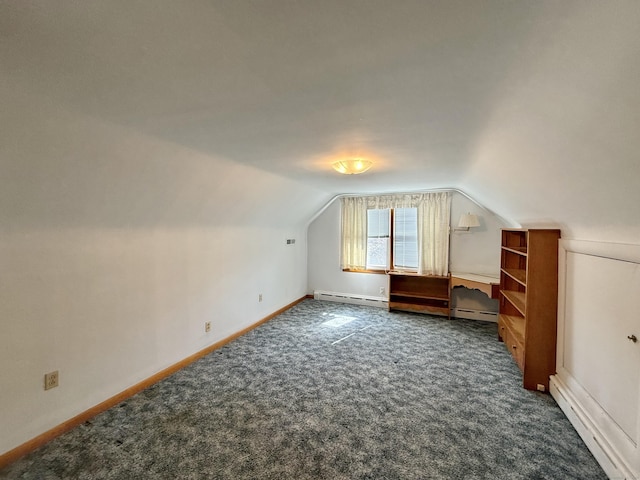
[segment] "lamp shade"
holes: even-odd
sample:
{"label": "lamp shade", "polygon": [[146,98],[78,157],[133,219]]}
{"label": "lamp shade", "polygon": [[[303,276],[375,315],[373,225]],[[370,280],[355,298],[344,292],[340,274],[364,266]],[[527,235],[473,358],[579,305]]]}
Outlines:
{"label": "lamp shade", "polygon": [[373,162],[360,158],[352,158],[334,162],[332,165],[335,170],[340,173],[345,174],[359,174],[364,172],[368,170],[372,166]]}
{"label": "lamp shade", "polygon": [[461,215],[458,226],[460,228],[479,227],[480,225],[477,215],[469,213]]}

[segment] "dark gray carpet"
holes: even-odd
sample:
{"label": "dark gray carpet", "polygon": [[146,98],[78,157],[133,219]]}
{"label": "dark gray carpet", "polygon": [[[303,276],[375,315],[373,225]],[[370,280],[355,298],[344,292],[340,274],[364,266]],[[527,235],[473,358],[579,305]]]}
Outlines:
{"label": "dark gray carpet", "polygon": [[496,324],[401,313],[389,313],[381,309],[307,300],[273,320],[63,436],[1,471],[1,478],[48,479],[175,479],[572,479],[603,479],[607,478],[550,395],[522,390],[519,370],[497,338]]}

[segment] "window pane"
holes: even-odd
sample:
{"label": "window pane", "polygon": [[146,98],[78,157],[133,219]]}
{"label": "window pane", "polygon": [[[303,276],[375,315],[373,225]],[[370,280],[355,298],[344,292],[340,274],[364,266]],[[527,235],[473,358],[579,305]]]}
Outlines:
{"label": "window pane", "polygon": [[394,210],[394,268],[400,268],[417,270],[418,266],[417,216],[417,208],[398,208]]}
{"label": "window pane", "polygon": [[390,233],[389,217],[390,211],[389,209],[371,209],[367,211],[367,219],[368,237],[389,237]]}
{"label": "window pane", "polygon": [[369,269],[388,269],[389,247],[390,223],[390,212],[387,208],[383,210],[367,210],[367,230],[368,234],[366,267]]}
{"label": "window pane", "polygon": [[367,263],[366,267],[369,269],[387,269],[388,250],[389,240],[388,238],[369,238],[367,245]]}

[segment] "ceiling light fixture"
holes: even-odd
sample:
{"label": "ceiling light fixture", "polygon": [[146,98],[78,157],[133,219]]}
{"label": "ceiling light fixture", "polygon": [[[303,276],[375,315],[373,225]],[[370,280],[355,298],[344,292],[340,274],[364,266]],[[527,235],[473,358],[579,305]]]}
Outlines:
{"label": "ceiling light fixture", "polygon": [[334,162],[332,165],[335,170],[340,173],[349,175],[354,174],[359,174],[364,172],[368,170],[374,164],[371,161],[360,158],[352,158]]}

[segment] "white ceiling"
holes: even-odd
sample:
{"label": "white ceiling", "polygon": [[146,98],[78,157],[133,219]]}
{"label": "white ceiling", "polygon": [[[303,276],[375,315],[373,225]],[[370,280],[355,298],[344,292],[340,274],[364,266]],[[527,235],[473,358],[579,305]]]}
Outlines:
{"label": "white ceiling", "polygon": [[[308,206],[307,219],[333,194],[454,187],[462,189],[493,210],[514,221],[557,224],[579,236],[604,239],[603,227],[615,229],[615,239],[629,242],[640,235],[638,180],[640,176],[640,3],[636,1],[410,1],[371,0],[87,1],[0,1],[0,100],[15,107],[5,119],[3,161],[25,147],[12,145],[7,133],[36,120],[35,98],[44,111],[59,110],[202,155],[202,159],[224,159],[226,168],[250,169],[306,186],[316,197]],[[330,169],[331,161],[344,155],[365,155],[377,161],[373,171],[357,177],[340,177]],[[21,98],[28,97],[33,112],[20,123]]]}

